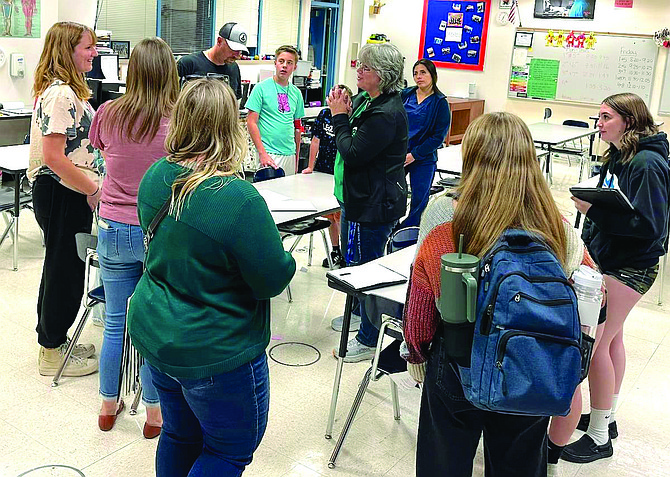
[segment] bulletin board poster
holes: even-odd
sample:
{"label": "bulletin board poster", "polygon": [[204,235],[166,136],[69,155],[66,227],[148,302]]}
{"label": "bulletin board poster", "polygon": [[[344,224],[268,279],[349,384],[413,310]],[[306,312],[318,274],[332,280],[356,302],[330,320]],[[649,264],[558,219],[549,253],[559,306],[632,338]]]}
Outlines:
{"label": "bulletin board poster", "polygon": [[434,62],[436,66],[450,68],[483,71],[488,24],[492,0],[471,1],[455,0],[424,0],[424,8],[420,44],[419,58],[427,58]]}
{"label": "bulletin board poster", "polygon": [[0,37],[29,38],[39,38],[41,34],[40,19],[40,4],[41,0],[0,0],[0,14],[1,18],[0,29]]}

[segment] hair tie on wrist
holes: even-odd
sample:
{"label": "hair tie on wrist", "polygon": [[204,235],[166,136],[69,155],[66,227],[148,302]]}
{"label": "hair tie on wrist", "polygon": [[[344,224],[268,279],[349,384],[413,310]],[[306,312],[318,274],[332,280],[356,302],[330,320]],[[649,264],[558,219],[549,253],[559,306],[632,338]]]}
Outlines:
{"label": "hair tie on wrist", "polygon": [[96,195],[100,190],[100,186],[98,186],[96,190],[93,194],[88,195],[88,197],[92,197]]}

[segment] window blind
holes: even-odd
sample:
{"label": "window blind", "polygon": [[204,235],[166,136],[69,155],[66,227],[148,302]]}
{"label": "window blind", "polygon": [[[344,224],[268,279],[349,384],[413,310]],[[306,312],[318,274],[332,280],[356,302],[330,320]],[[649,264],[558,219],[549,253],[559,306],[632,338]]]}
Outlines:
{"label": "window blind", "polygon": [[217,0],[216,9],[216,22],[215,27],[217,32],[225,23],[232,22],[238,23],[245,28],[248,38],[247,43],[247,47],[252,48],[257,47],[259,8],[259,0]]}
{"label": "window blind", "polygon": [[297,42],[299,25],[299,16],[300,0],[264,0],[263,4],[261,42],[260,54],[274,54],[275,49],[280,46],[286,44],[297,46]]}
{"label": "window blind", "polygon": [[112,30],[112,40],[117,41],[130,41],[131,50],[141,39],[156,35],[156,26],[157,4],[157,0],[146,0],[142,1],[132,0],[101,0],[99,6],[99,15],[96,29]]}

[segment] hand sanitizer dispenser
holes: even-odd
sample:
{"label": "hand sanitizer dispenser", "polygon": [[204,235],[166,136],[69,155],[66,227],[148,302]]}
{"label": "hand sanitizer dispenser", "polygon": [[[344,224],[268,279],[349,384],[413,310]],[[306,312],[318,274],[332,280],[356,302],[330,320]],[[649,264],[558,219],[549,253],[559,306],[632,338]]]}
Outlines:
{"label": "hand sanitizer dispenser", "polygon": [[14,77],[23,78],[25,75],[25,62],[24,55],[19,53],[11,53],[10,58],[10,76]]}

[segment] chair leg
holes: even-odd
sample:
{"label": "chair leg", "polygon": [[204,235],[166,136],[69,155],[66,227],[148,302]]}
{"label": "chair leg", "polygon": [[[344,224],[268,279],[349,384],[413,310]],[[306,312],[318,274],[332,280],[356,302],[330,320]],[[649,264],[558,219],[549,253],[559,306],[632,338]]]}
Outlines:
{"label": "chair leg", "polygon": [[290,284],[288,284],[286,288],[287,296],[289,304],[290,303],[292,303],[292,294],[290,286]]}
{"label": "chair leg", "polygon": [[308,258],[308,266],[311,266],[312,264],[313,243],[313,233],[310,233],[309,235],[309,239]]}
{"label": "chair leg", "polygon": [[660,281],[658,301],[658,306],[662,305],[663,301],[663,296],[662,298],[664,286],[664,277],[666,273],[667,262],[667,258],[668,254],[667,252],[662,259],[660,270]]}
{"label": "chair leg", "polygon": [[393,405],[394,417],[395,420],[400,420],[400,410],[398,394],[398,388],[396,383],[391,379],[389,379],[390,384],[391,388],[392,401]]}
{"label": "chair leg", "polygon": [[135,415],[137,414],[137,410],[139,406],[140,399],[142,395],[142,388],[141,384],[138,384],[138,387],[132,404],[129,413],[131,415]]}
{"label": "chair leg", "polygon": [[372,366],[367,371],[359,385],[359,389],[353,403],[337,442],[328,463],[328,467],[332,470],[335,466],[335,463],[341,449],[344,441],[351,427],[369,384],[372,374]]}
{"label": "chair leg", "polygon": [[330,271],[331,270],[333,269],[333,265],[330,251],[327,240],[325,231],[322,228],[321,233],[324,244],[324,248],[329,266]]}
{"label": "chair leg", "polygon": [[[290,248],[288,252],[292,254],[295,249],[299,243],[302,237],[303,236],[297,235],[296,239]],[[286,287],[288,302],[291,303],[293,302],[290,284]]]}
{"label": "chair leg", "polygon": [[0,239],[0,244],[1,246],[4,242],[4,241],[9,234],[10,231],[12,231],[13,221],[9,221],[4,213],[2,214],[6,224],[6,227]]}
{"label": "chair leg", "polygon": [[60,380],[74,348],[78,341],[91,311],[95,305],[99,303],[97,300],[90,300],[86,305],[81,318],[78,324],[67,348],[65,355],[64,355],[60,366],[53,379],[51,386],[54,387],[58,386]]}

